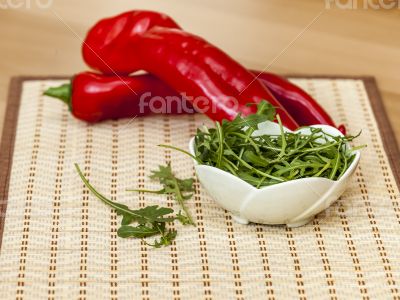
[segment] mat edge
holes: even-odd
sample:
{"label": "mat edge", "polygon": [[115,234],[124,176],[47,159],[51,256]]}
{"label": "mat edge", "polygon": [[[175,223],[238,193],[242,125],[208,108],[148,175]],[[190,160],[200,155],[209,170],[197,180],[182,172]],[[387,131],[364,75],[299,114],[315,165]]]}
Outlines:
{"label": "mat edge", "polygon": [[[387,112],[383,101],[382,96],[379,90],[377,81],[375,77],[370,77],[363,80],[368,96],[369,101],[372,107],[372,111],[378,124],[378,128],[383,141],[383,145],[386,153],[388,157],[390,166],[392,169],[398,188],[400,189],[400,164],[396,163],[400,161],[400,151],[396,137],[392,125],[389,120]],[[390,136],[393,140],[391,142]],[[378,111],[380,113],[378,116]]]}
{"label": "mat edge", "polygon": [[8,201],[8,194],[13,157],[13,153],[14,149],[16,132],[18,121],[18,115],[20,106],[23,82],[25,81],[26,76],[20,76],[16,77],[11,77],[9,86],[6,107],[3,124],[3,129],[0,142],[0,166],[2,166],[0,169],[0,243],[0,250],[2,245],[2,240],[5,222],[6,213]]}

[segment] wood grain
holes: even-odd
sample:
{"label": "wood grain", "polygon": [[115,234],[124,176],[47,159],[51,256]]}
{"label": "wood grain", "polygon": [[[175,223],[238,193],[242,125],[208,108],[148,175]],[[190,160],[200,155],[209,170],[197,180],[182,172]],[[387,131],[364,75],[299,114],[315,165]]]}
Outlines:
{"label": "wood grain", "polygon": [[[398,140],[400,140],[400,66],[400,24],[399,20],[400,9],[385,10],[363,9],[354,10],[332,9],[325,9],[325,2],[321,0],[296,1],[284,0],[232,0],[228,2],[220,0],[171,0],[167,1],[121,0],[117,1],[97,0],[80,1],[76,0],[62,1],[54,0],[49,9],[40,9],[34,0],[30,0],[20,9],[0,9],[0,35],[2,39],[0,46],[0,124],[3,124],[7,89],[10,77],[17,75],[69,75],[85,69],[80,54],[81,39],[89,27],[98,19],[131,9],[142,8],[162,11],[171,15],[185,28],[204,37],[222,48],[248,67],[258,69],[268,68],[272,71],[282,73],[358,75],[372,75],[376,77],[392,124]],[[31,8],[27,8],[29,1]]]}

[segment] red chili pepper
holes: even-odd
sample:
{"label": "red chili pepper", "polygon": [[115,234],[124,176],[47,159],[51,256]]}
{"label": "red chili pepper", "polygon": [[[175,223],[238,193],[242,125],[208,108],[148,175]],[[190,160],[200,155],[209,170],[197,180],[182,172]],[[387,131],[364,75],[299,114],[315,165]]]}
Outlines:
{"label": "red chili pepper", "polygon": [[82,54],[86,63],[95,69],[100,71],[105,74],[115,74],[116,71],[119,75],[127,75],[141,68],[140,58],[136,54],[136,43],[138,38],[144,33],[156,26],[179,29],[181,27],[172,19],[168,15],[151,11],[136,10],[123,13],[114,17],[101,20],[91,28],[83,44],[82,50]]}
{"label": "red chili pepper", "polygon": [[[332,119],[328,114],[318,103],[318,102],[302,89],[281,76],[266,72],[252,71],[268,88],[278,101],[279,101],[301,126],[320,124],[330,125],[331,126],[336,127],[336,126]],[[346,134],[346,129],[343,124],[337,127],[343,134]]]}
{"label": "red chili pepper", "polygon": [[[146,115],[150,113],[168,113],[175,114],[195,112],[191,105],[182,100],[176,92],[163,82],[154,76],[149,74],[130,77],[120,77],[100,75],[88,72],[84,72],[77,75],[72,79],[71,84],[65,84],[59,87],[47,89],[45,95],[61,99],[68,105],[73,115],[79,119],[89,122],[97,122],[105,120],[123,118],[130,118],[138,116]],[[162,101],[157,101],[149,102],[158,99],[149,96],[163,96]],[[145,95],[150,92],[151,95]],[[167,99],[168,95],[172,97]]]}
{"label": "red chili pepper", "polygon": [[[148,12],[131,12],[101,21],[90,30],[83,46],[83,56],[88,65],[105,73],[115,72],[119,74],[126,74],[141,70],[147,71],[157,76],[178,92],[186,94],[187,98],[197,110],[203,112],[215,121],[232,120],[240,113],[244,115],[255,113],[255,106],[248,106],[247,103],[257,103],[262,100],[266,100],[276,107],[284,125],[290,129],[296,129],[299,125],[263,85],[257,80],[254,75],[222,51],[201,38],[178,29],[170,29],[178,25],[165,15],[159,25],[160,16],[152,20]],[[144,26],[141,18],[142,16],[146,21]]]}

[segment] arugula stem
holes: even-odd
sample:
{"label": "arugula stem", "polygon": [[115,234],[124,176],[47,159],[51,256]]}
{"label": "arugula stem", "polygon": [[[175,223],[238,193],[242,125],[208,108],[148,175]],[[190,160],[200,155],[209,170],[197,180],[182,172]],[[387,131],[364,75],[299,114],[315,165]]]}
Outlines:
{"label": "arugula stem", "polygon": [[180,189],[179,186],[177,179],[175,177],[174,182],[175,180],[175,186],[174,188],[176,199],[183,210],[188,220],[190,225],[196,226],[196,225],[191,216],[185,204],[184,203],[184,198]]}
{"label": "arugula stem", "polygon": [[159,194],[163,194],[164,192],[164,190],[163,189],[159,190],[154,190],[138,189],[128,189],[125,191],[130,192],[146,193]]}
{"label": "arugula stem", "polygon": [[339,179],[343,176],[347,169],[348,164],[348,160],[345,154],[344,156],[343,154],[344,166],[338,178]]}
{"label": "arugula stem", "polygon": [[263,176],[256,187],[259,188],[260,188],[263,183],[267,177],[264,176],[264,178]]}
{"label": "arugula stem", "polygon": [[321,174],[323,174],[323,172],[327,170],[331,165],[331,161],[330,161],[328,162],[327,162],[323,168],[313,176],[316,177],[320,177]]}
{"label": "arugula stem", "polygon": [[284,130],[283,127],[282,122],[280,118],[279,114],[277,114],[276,117],[277,120],[279,125],[281,136],[281,144],[282,142],[281,149],[280,153],[278,157],[278,158],[282,158],[286,153],[285,152],[287,145],[287,143]]}
{"label": "arugula stem", "polygon": [[218,150],[217,167],[220,168],[221,166],[222,158],[224,150],[223,147],[223,143],[224,137],[222,128],[219,122],[215,122],[218,136],[219,147]]}
{"label": "arugula stem", "polygon": [[339,143],[337,142],[333,142],[335,143],[328,143],[325,145],[317,147],[315,147],[308,149],[303,150],[302,149],[303,153],[310,152],[316,152],[326,149],[333,147],[331,146],[335,146]]}
{"label": "arugula stem", "polygon": [[[75,167],[80,177],[87,188],[99,199],[106,204],[110,206],[116,210],[124,213],[131,216],[140,218],[144,217],[142,215],[138,214],[133,211],[120,206],[116,203],[108,199],[97,191],[89,182],[85,176],[83,174],[78,164],[74,163]],[[149,219],[147,220],[151,221],[153,220]]]}
{"label": "arugula stem", "polygon": [[224,157],[223,156],[223,160],[227,163],[223,166],[227,169],[233,174],[236,176],[237,176],[237,172],[235,171],[239,168],[237,166],[230,161]]}
{"label": "arugula stem", "polygon": [[[232,132],[231,134],[235,136],[241,137],[242,138],[246,141],[250,142],[251,146],[252,145],[255,150],[257,154],[260,154],[260,149],[259,147],[254,141],[251,137],[251,136],[243,134],[236,132]],[[241,154],[243,155],[244,150],[244,146],[241,150]],[[239,156],[241,156],[240,154]]]}
{"label": "arugula stem", "polygon": [[187,151],[184,150],[170,145],[160,144],[157,146],[164,148],[172,149],[180,152],[185,154],[189,156],[193,159],[195,160],[200,164],[203,162],[197,157],[193,155]]}
{"label": "arugula stem", "polygon": [[340,143],[337,150],[337,155],[334,166],[330,174],[329,179],[333,179],[337,171],[339,165],[340,159],[340,151],[342,144]]}

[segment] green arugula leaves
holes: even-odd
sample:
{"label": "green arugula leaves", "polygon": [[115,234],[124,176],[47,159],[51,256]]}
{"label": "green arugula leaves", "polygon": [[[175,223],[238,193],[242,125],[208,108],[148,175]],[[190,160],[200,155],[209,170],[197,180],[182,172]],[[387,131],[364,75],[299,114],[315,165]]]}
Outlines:
{"label": "green arugula leaves", "polygon": [[152,244],[147,243],[147,245],[157,248],[170,245],[175,238],[177,234],[176,230],[171,229],[167,229],[166,225],[177,220],[184,225],[190,224],[195,225],[188,211],[183,202],[190,199],[194,190],[193,185],[193,179],[186,179],[182,180],[175,177],[169,164],[166,167],[160,166],[158,171],[153,171],[152,179],[158,179],[164,188],[158,191],[134,190],[140,192],[149,192],[159,194],[163,194],[174,195],[176,199],[186,214],[180,212],[175,216],[170,215],[174,212],[172,208],[159,207],[158,205],[148,206],[134,211],[127,206],[110,200],[96,190],[85,177],[77,164],[75,164],[75,168],[86,187],[101,201],[115,210],[119,216],[122,216],[121,226],[117,232],[118,236],[122,238],[138,238],[143,239],[155,236],[161,237]]}
{"label": "green arugula leaves", "polygon": [[[250,184],[258,188],[291,180],[308,177],[322,177],[337,180],[343,175],[354,158],[354,154],[347,149],[348,142],[354,140],[356,136],[339,137],[331,136],[325,133],[321,129],[309,127],[311,135],[285,132],[280,119],[271,104],[263,101],[257,105],[258,113],[243,118],[239,116],[231,122],[223,121],[221,125],[217,123],[215,128],[199,129],[195,138],[196,150],[196,159],[203,164],[216,167],[231,173],[241,178]],[[253,136],[254,131],[258,129],[259,124],[266,121],[273,121],[275,117],[280,126],[280,135],[269,135]]]}
{"label": "green arugula leaves", "polygon": [[[198,163],[215,167],[231,173],[258,188],[292,180],[308,177],[322,177],[337,180],[343,175],[354,158],[353,151],[364,146],[348,149],[348,143],[354,140],[357,136],[332,136],[325,133],[319,128],[308,127],[310,134],[306,134],[285,132],[280,119],[272,105],[265,101],[261,101],[257,106],[257,113],[246,117],[238,116],[232,121],[225,120],[220,123],[215,123],[215,128],[199,128],[195,137],[195,153],[194,157],[190,154]],[[276,120],[280,127],[280,134],[274,135],[253,135],[261,122]],[[166,147],[187,153],[175,147],[162,145]]]}

